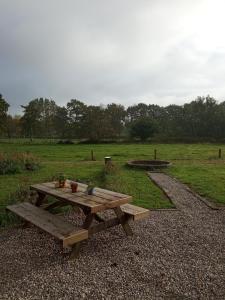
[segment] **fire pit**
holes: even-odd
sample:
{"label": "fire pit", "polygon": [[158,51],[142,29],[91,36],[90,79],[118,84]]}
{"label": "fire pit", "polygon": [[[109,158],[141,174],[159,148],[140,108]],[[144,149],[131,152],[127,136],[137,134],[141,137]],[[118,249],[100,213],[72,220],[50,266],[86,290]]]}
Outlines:
{"label": "fire pit", "polygon": [[165,168],[171,165],[171,163],[167,161],[157,160],[132,160],[127,162],[127,165],[131,167],[135,167],[145,169],[149,169],[151,170]]}

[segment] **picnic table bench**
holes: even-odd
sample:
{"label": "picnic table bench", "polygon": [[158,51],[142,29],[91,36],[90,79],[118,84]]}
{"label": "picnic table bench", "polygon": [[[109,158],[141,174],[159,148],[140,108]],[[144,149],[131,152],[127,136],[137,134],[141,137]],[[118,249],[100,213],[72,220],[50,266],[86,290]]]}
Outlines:
{"label": "picnic table bench", "polygon": [[[63,247],[72,247],[70,258],[78,257],[81,241],[87,239],[92,235],[98,232],[117,225],[121,224],[124,230],[127,235],[132,235],[133,233],[128,221],[132,219],[134,221],[139,220],[149,215],[149,210],[130,204],[128,203],[132,200],[131,196],[95,187],[92,195],[87,194],[87,185],[78,182],[78,189],[76,193],[72,193],[70,186],[70,181],[67,181],[67,186],[63,188],[55,188],[55,182],[50,182],[32,185],[30,188],[36,191],[38,196],[34,204],[28,202],[24,202],[8,206],[7,207],[8,210],[18,215],[26,221],[31,223],[52,235],[62,241]],[[81,227],[77,227],[61,216],[52,213],[52,209],[68,205],[79,207],[83,211],[85,218],[83,225]],[[99,213],[111,209],[115,211],[115,217],[106,220],[101,217]],[[47,196],[52,196],[56,201],[49,203],[47,202]],[[98,221],[98,223],[93,225],[92,223],[94,219]]]}

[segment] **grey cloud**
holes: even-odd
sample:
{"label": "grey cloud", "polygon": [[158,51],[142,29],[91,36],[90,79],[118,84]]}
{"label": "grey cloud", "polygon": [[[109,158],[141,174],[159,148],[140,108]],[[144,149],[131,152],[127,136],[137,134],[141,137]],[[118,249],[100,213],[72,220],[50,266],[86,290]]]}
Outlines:
{"label": "grey cloud", "polygon": [[[225,42],[222,35],[216,42],[215,47],[203,47],[205,42],[201,43],[201,38],[204,28],[199,26],[200,22],[204,23],[211,12],[209,1],[205,0],[194,1],[178,0],[165,1],[161,0],[144,1],[126,0],[117,0],[113,1],[95,0],[91,1],[61,0],[16,0],[12,1],[1,0],[0,5],[0,91],[11,104],[11,112],[19,111],[19,105],[23,104],[36,97],[47,97],[55,99],[57,103],[63,105],[72,98],[77,98],[93,104],[105,103],[113,101],[127,105],[140,101],[165,105],[172,103],[183,103],[200,95],[211,93],[215,97],[223,98],[225,94],[223,83],[225,67],[224,66]],[[217,23],[214,27],[220,34],[221,29]],[[212,17],[216,18],[217,9]]]}

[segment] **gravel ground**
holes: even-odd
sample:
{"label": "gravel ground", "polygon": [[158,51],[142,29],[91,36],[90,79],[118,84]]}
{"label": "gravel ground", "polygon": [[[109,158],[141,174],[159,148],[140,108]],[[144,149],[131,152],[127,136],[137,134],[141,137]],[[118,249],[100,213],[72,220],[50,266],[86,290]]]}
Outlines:
{"label": "gravel ground", "polygon": [[[178,209],[171,211],[152,211],[150,217],[133,225],[134,237],[126,237],[121,227],[118,226],[96,235],[83,243],[79,259],[72,261],[68,261],[68,254],[62,252],[60,245],[55,239],[33,227],[8,229],[0,233],[0,299],[205,299],[225,299],[225,210],[212,210],[192,194],[181,184],[164,174],[154,173],[154,181],[161,185],[171,196]],[[75,223],[82,222],[82,216],[76,218],[71,214],[66,217]]]}

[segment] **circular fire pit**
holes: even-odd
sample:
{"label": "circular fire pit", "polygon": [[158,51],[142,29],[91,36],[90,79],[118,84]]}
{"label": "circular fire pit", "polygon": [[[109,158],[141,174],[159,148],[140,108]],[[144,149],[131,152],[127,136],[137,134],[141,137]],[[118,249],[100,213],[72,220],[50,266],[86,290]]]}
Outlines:
{"label": "circular fire pit", "polygon": [[154,169],[158,169],[165,168],[171,165],[171,163],[167,161],[157,160],[132,160],[127,162],[127,165],[131,167],[135,167],[145,169],[149,169],[153,170]]}

